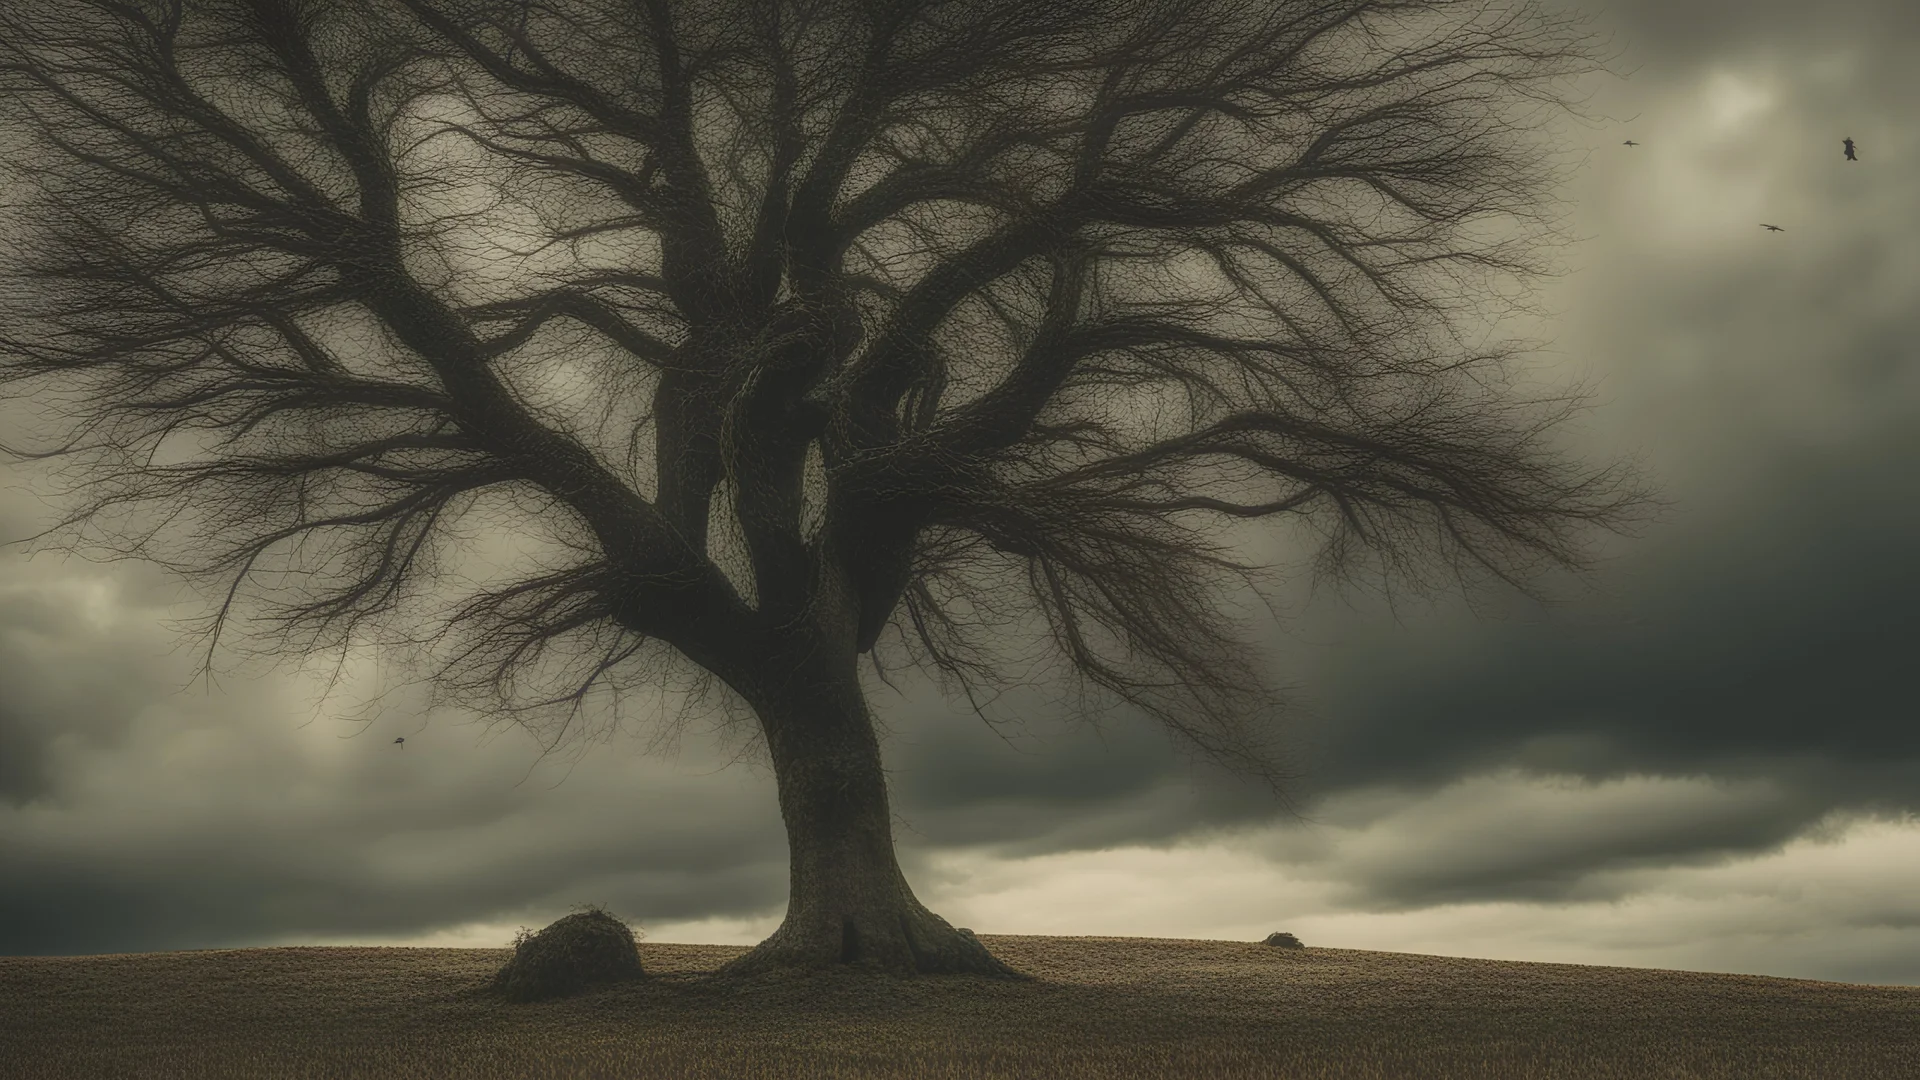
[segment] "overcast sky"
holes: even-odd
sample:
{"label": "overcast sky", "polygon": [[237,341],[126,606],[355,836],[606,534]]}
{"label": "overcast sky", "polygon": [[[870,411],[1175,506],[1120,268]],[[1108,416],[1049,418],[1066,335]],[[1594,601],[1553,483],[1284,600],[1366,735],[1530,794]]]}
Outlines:
{"label": "overcast sky", "polygon": [[[1639,455],[1675,510],[1637,539],[1615,540],[1590,588],[1550,611],[1515,602],[1401,607],[1291,587],[1276,623],[1249,629],[1314,717],[1297,728],[1299,822],[1254,788],[1181,758],[1146,720],[1116,710],[1098,732],[1070,727],[1046,685],[1009,691],[994,712],[1026,720],[1006,740],[924,682],[873,683],[907,877],[932,910],[983,933],[1253,939],[1284,929],[1315,946],[1920,985],[1920,730],[1912,685],[1920,588],[1920,139],[1920,9],[1906,0],[1631,0],[1599,12],[1629,78],[1593,80],[1589,111],[1613,120],[1565,130],[1566,145],[1589,156],[1565,193],[1576,243],[1560,252],[1543,374],[1595,384],[1598,402],[1574,436],[1594,456]],[[318,675],[224,665],[214,685],[189,681],[197,654],[170,620],[200,609],[156,569],[0,552],[0,954],[72,954],[295,944],[508,945],[513,933],[596,901],[658,941],[751,944],[778,925],[787,898],[786,848],[771,778],[695,723],[674,753],[646,754],[658,703],[633,697],[613,743],[543,760],[531,735],[420,707],[418,690],[398,683],[374,711],[357,708],[384,684],[364,657],[325,701]],[[0,539],[48,524],[40,474],[14,468],[0,494]]]}

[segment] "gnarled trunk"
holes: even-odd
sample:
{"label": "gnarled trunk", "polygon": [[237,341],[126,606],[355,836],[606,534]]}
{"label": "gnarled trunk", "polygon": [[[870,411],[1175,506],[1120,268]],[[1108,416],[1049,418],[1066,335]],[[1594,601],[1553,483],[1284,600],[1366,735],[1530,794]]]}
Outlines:
{"label": "gnarled trunk", "polygon": [[795,633],[764,665],[749,697],[761,720],[773,762],[790,848],[790,902],[785,920],[769,938],[720,970],[727,977],[781,969],[820,969],[844,966],[895,973],[972,973],[1027,979],[995,958],[971,935],[963,934],[916,900],[894,857],[889,803],[879,746],[858,679],[854,654],[848,643],[834,648],[812,630]]}

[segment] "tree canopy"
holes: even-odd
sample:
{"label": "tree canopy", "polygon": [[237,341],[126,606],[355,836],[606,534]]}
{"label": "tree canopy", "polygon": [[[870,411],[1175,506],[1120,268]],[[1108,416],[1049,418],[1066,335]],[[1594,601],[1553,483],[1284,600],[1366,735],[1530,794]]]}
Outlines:
{"label": "tree canopy", "polygon": [[[1221,587],[1260,578],[1210,531],[1229,521],[1302,521],[1320,531],[1319,569],[1343,580],[1370,566],[1405,581],[1527,580],[1540,565],[1581,566],[1590,529],[1625,527],[1647,500],[1625,471],[1574,462],[1551,442],[1578,397],[1520,398],[1511,379],[1529,343],[1483,336],[1502,282],[1540,275],[1559,173],[1535,123],[1595,61],[1581,23],[1528,2],[1385,0],[67,0],[9,3],[0,16],[11,233],[0,373],[62,430],[47,455],[75,461],[84,501],[51,532],[73,543],[97,525],[113,553],[159,560],[225,599],[208,629],[215,640],[236,599],[283,565],[303,588],[258,593],[279,646],[302,652],[405,626],[390,618],[446,582],[442,560],[476,506],[517,507],[513,526],[571,554],[533,576],[474,590],[442,614],[433,642],[454,641],[434,681],[476,709],[576,708],[596,685],[625,681],[656,642],[763,705],[766,644],[795,627],[863,655],[889,641],[969,694],[1010,678],[996,628],[1037,612],[1056,652],[1086,683],[1142,707],[1203,755],[1279,784],[1261,737],[1275,701],[1221,609]],[[555,693],[515,694],[549,653],[570,663]]]}

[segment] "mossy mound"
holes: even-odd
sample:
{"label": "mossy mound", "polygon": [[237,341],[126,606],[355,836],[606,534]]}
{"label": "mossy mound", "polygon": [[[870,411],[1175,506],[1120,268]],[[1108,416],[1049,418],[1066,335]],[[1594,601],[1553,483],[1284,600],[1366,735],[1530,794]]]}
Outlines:
{"label": "mossy mound", "polygon": [[530,1002],[569,996],[595,985],[637,979],[644,976],[633,931],[625,923],[604,910],[591,908],[562,918],[535,934],[523,929],[514,941],[515,956],[496,974],[492,988],[510,1002]]}

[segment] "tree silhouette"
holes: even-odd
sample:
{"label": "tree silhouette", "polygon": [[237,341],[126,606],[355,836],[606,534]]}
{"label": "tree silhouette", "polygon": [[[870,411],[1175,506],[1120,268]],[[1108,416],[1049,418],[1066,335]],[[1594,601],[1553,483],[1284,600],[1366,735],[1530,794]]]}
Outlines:
{"label": "tree silhouette", "polygon": [[[1590,526],[1624,529],[1645,502],[1624,471],[1570,462],[1547,439],[1578,399],[1522,400],[1505,380],[1525,343],[1472,340],[1500,280],[1534,276],[1555,169],[1530,135],[1537,110],[1565,108],[1564,77],[1595,67],[1581,25],[1524,3],[1442,0],[415,0],[12,0],[0,18],[17,228],[0,374],[61,425],[58,447],[15,454],[68,460],[83,504],[40,537],[158,561],[223,598],[207,625],[208,659],[242,596],[263,611],[255,636],[281,655],[361,643],[442,648],[436,697],[565,734],[589,694],[657,681],[650,658],[717,681],[758,721],[791,844],[787,919],[727,973],[844,964],[895,971],[1018,974],[917,902],[896,863],[881,752],[856,661],[883,644],[968,694],[1009,677],[997,634],[1025,611],[1081,683],[1157,716],[1185,748],[1282,790],[1286,775],[1267,738],[1283,707],[1221,611],[1221,587],[1262,577],[1204,529],[1241,518],[1304,522],[1321,530],[1320,570],[1427,585],[1581,564]],[[466,521],[489,506],[569,557],[521,580],[473,588],[410,637]],[[526,694],[549,657],[566,664],[553,694]],[[308,586],[285,594],[264,585],[277,564]]]}

